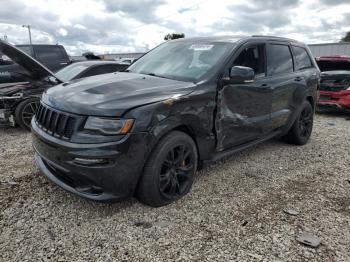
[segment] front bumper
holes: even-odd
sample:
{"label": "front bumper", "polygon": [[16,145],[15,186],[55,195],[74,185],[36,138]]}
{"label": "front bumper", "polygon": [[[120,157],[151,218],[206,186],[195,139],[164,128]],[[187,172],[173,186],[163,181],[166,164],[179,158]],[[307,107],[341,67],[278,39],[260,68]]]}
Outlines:
{"label": "front bumper", "polygon": [[321,107],[343,109],[350,109],[350,90],[344,90],[342,91],[335,92],[331,91],[320,91],[320,97],[318,102],[318,106]]}
{"label": "front bumper", "polygon": [[110,201],[125,198],[133,195],[143,168],[148,153],[147,148],[147,141],[148,133],[129,134],[120,141],[114,142],[95,144],[80,144],[63,141],[57,138],[51,136],[44,132],[32,120],[33,145],[35,152],[35,160],[37,165],[41,172],[51,181],[67,191],[88,199],[99,201]]}

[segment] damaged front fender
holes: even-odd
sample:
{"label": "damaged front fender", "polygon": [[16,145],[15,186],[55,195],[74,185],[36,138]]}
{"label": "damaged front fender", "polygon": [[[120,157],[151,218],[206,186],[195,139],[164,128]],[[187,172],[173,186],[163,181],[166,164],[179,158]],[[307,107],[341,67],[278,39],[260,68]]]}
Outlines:
{"label": "damaged front fender", "polygon": [[215,137],[213,131],[213,117],[215,106],[215,92],[203,92],[200,90],[191,94],[191,96],[183,96],[139,107],[128,112],[124,117],[136,119],[135,126],[132,132],[148,132],[150,135],[150,151],[160,139],[173,130],[178,130],[186,133],[193,138],[198,147],[199,154],[201,159],[208,159],[210,154],[215,148]]}

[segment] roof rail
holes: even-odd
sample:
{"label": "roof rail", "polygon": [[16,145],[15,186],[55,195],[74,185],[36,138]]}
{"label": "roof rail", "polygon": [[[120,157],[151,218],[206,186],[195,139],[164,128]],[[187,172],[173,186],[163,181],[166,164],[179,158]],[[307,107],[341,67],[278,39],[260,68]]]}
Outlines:
{"label": "roof rail", "polygon": [[297,42],[296,40],[284,37],[275,36],[263,35],[252,35],[252,37],[261,37],[272,38],[276,39],[287,40]]}

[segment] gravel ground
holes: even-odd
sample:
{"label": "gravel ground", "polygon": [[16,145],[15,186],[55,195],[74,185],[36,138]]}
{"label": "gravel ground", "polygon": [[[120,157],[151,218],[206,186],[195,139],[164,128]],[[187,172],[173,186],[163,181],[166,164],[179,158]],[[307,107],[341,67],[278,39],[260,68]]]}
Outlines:
{"label": "gravel ground", "polygon": [[[205,168],[198,173],[190,194],[174,204],[157,209],[144,206],[133,199],[113,204],[103,204],[87,201],[66,193],[39,174],[33,163],[30,134],[17,129],[0,130],[0,261],[162,261],[166,260],[271,261],[350,261],[350,122],[342,115],[316,115],[314,134],[309,143],[303,147],[287,145],[277,140],[270,141],[244,151],[216,164]],[[301,244],[295,239],[304,232],[308,232],[320,238],[322,242],[318,248],[312,248]],[[300,213],[295,216],[285,214],[284,209],[291,209]]]}

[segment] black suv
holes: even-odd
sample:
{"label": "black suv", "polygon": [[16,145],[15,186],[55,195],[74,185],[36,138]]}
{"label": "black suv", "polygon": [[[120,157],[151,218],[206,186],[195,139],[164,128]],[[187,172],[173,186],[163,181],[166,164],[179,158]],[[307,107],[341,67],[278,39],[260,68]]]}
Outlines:
{"label": "black suv", "polygon": [[140,201],[152,206],[166,205],[188,193],[192,184],[194,174],[200,164],[207,161],[215,161],[238,151],[276,136],[281,136],[287,142],[301,145],[307,142],[312,132],[313,118],[320,73],[308,49],[304,44],[288,39],[273,37],[254,36],[239,39],[224,37],[181,39],[169,41],[152,50],[128,68],[127,72],[121,72],[88,78],[84,80],[59,85],[49,89],[43,94],[40,109],[32,121],[33,141],[36,162],[42,173],[55,183],[70,192],[89,199],[102,201],[113,200],[136,195]]}

